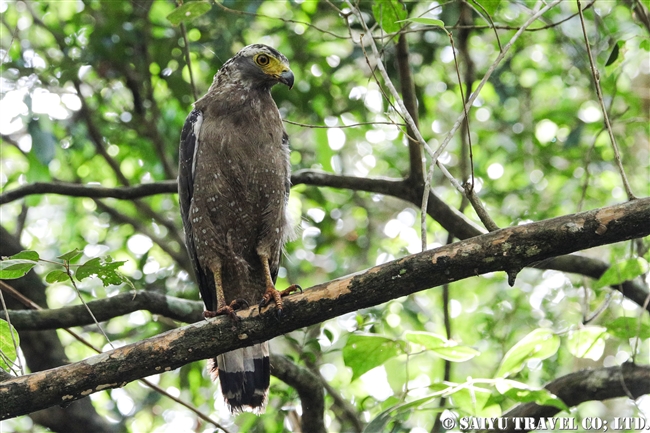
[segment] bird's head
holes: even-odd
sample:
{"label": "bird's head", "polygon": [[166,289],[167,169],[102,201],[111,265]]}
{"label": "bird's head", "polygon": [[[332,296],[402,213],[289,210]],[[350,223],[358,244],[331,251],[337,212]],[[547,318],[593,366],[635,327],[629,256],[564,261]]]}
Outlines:
{"label": "bird's head", "polygon": [[289,67],[288,59],[274,48],[261,44],[255,44],[244,47],[230,60],[239,66],[241,79],[248,81],[253,85],[257,84],[271,87],[277,83],[282,83],[292,89],[294,82],[294,77],[293,73]]}

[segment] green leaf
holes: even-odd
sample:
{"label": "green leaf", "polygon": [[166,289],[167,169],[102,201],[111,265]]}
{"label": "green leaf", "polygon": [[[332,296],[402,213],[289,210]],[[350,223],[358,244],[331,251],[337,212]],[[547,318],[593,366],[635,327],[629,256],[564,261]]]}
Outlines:
{"label": "green leaf", "polygon": [[9,259],[23,259],[35,261],[38,261],[40,258],[39,254],[35,251],[29,250],[25,250],[9,257]]}
{"label": "green leaf", "polygon": [[595,289],[607,286],[620,284],[624,282],[635,278],[648,272],[649,268],[648,263],[644,258],[630,258],[616,263],[606,270],[600,278],[594,284]]}
{"label": "green leaf", "polygon": [[620,317],[606,324],[608,333],[622,339],[637,337],[641,339],[646,339],[650,338],[650,326],[647,322],[643,321],[639,324],[639,319],[632,317]]}
{"label": "green leaf", "polygon": [[477,350],[467,346],[462,346],[453,341],[432,333],[414,331],[405,333],[405,339],[413,343],[418,344],[435,353],[440,357],[451,362],[464,362],[480,354]]}
{"label": "green leaf", "polygon": [[595,361],[601,358],[605,348],[605,341],[608,336],[606,328],[599,326],[588,326],[570,333],[567,340],[567,349],[575,356],[581,358],[587,358]]}
{"label": "green leaf", "polygon": [[444,21],[440,20],[431,18],[418,17],[416,18],[409,18],[402,21],[406,21],[418,24],[427,25],[443,28],[444,30],[445,26]]}
{"label": "green leaf", "polygon": [[8,259],[0,261],[0,279],[15,279],[19,278],[23,276],[33,268],[38,262],[33,260],[21,259]]}
{"label": "green leaf", "polygon": [[501,2],[501,0],[482,0],[480,1],[474,0],[474,3],[479,4],[483,7],[487,13],[491,16],[495,13],[497,9]]}
{"label": "green leaf", "polygon": [[646,51],[650,51],[650,39],[643,39],[639,44],[639,48],[642,49]]}
{"label": "green leaf", "polygon": [[[0,350],[4,356],[0,356],[0,368],[9,372],[11,369],[11,365],[6,362],[12,363],[15,361],[17,356],[16,347],[20,344],[19,340],[19,336],[17,332],[7,321],[0,319]],[[12,337],[12,330],[13,332],[13,340]],[[14,340],[15,338],[15,345],[14,346]]]}
{"label": "green leaf", "polygon": [[62,270],[54,270],[50,272],[49,272],[46,277],[45,279],[47,283],[51,284],[59,282],[67,281],[69,278],[68,273]]}
{"label": "green leaf", "polygon": [[533,389],[521,382],[505,379],[496,381],[495,388],[500,394],[520,403],[526,403],[533,402],[539,405],[553,406],[561,410],[569,411],[569,409],[563,401],[546,389]]}
{"label": "green leaf", "polygon": [[352,368],[353,374],[351,381],[353,381],[368,371],[382,364],[389,359],[403,353],[402,349],[398,342],[388,338],[372,335],[364,335],[354,334],[349,336],[346,345],[343,349],[343,359],[346,366]]}
{"label": "green leaf", "polygon": [[620,44],[616,43],[613,48],[612,51],[605,64],[605,66],[609,66],[614,63],[618,59],[619,53],[619,45]]}
{"label": "green leaf", "polygon": [[76,272],[75,275],[79,281],[80,281],[93,275],[97,275],[102,281],[104,286],[121,284],[124,280],[124,277],[116,270],[126,262],[124,261],[117,261],[113,262],[111,257],[107,256],[105,260],[98,258],[91,259],[79,267]]}
{"label": "green leaf", "polygon": [[560,346],[560,338],[554,334],[552,330],[547,328],[539,328],[534,330],[513,346],[504,356],[498,371],[495,377],[506,377],[517,373],[523,369],[526,362],[532,358],[545,359],[555,354]]}
{"label": "green leaf", "polygon": [[398,23],[407,17],[407,12],[403,5],[399,1],[393,0],[376,0],[373,4],[372,9],[375,20],[380,23],[383,30],[388,33],[394,33],[399,31],[401,27]]}
{"label": "green leaf", "polygon": [[450,396],[454,405],[457,409],[473,416],[488,417],[498,417],[502,415],[500,406],[490,403],[491,391],[483,388],[469,385],[460,388]]}
{"label": "green leaf", "polygon": [[191,1],[183,4],[177,8],[166,17],[173,25],[177,26],[184,22],[188,22],[208,12],[211,8],[210,2],[205,1]]}
{"label": "green leaf", "polygon": [[412,412],[414,408],[416,408],[431,401],[431,400],[439,398],[439,392],[430,396],[424,397],[407,403],[403,403],[389,408],[383,411],[369,423],[363,431],[363,433],[375,433],[389,431],[386,427],[390,421],[394,420],[400,413],[408,412]]}
{"label": "green leaf", "polygon": [[57,257],[58,258],[62,260],[66,261],[69,263],[73,263],[79,259],[83,254],[83,251],[80,250],[76,248],[75,249],[65,253]]}

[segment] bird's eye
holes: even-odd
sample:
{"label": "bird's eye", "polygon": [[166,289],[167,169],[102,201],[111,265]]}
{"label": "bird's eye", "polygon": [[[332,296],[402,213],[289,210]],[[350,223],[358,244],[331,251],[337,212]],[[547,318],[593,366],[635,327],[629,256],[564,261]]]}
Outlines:
{"label": "bird's eye", "polygon": [[261,66],[265,66],[269,64],[270,60],[268,56],[263,54],[257,56],[256,61],[257,64]]}

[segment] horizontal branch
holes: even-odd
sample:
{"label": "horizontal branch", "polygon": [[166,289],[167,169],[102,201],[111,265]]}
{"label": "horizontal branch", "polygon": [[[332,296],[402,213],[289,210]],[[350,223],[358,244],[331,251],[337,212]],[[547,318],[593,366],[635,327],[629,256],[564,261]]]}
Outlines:
{"label": "horizontal branch", "polygon": [[[51,183],[39,182],[28,184],[0,194],[0,205],[20,199],[30,195],[47,194],[55,194],[76,197],[103,198],[112,198],[130,200],[158,194],[177,193],[177,181],[171,180],[158,182],[131,186],[110,188],[96,185],[83,185],[74,183],[56,182]],[[317,186],[329,187],[376,193],[394,197],[407,201],[419,207],[423,191],[423,185],[417,185],[410,179],[365,178],[350,176],[342,176],[314,170],[300,170],[292,175],[292,185],[303,184]],[[447,230],[452,232],[459,238],[463,239],[481,234],[483,230],[458,211],[452,208],[434,194],[430,192],[427,213]]]}
{"label": "horizontal branch", "polygon": [[272,306],[260,312],[255,307],[237,313],[242,320],[234,324],[229,317],[219,317],[189,325],[64,366],[0,382],[0,419],[21,415],[54,405],[64,404],[101,390],[119,387],[139,378],[172,370],[189,363],[262,341],[351,312],[376,305],[432,287],[490,272],[519,270],[527,265],[553,257],[597,246],[650,235],[650,199],[639,199],[622,204],[581,213],[503,229],[390,262],[335,280],[315,286],[299,294],[288,296],[285,302],[285,316],[279,321]]}
{"label": "horizontal branch", "polygon": [[148,183],[130,186],[110,188],[97,185],[85,185],[76,183],[60,182],[37,182],[24,185],[12,190],[4,192],[0,195],[0,205],[8,203],[25,197],[30,195],[49,194],[55,194],[76,197],[103,198],[114,198],[126,200],[136,199],[158,194],[177,192],[177,184],[176,180],[168,180],[158,182]]}
{"label": "horizontal branch", "polygon": [[[558,397],[569,407],[574,407],[586,401],[600,401],[620,397],[628,397],[634,399],[646,394],[650,394],[650,367],[627,363],[620,366],[578,371],[559,378],[547,384],[545,388]],[[561,410],[553,406],[541,406],[534,403],[527,403],[515,407],[502,416],[507,419],[502,421],[502,429],[497,431],[511,432],[531,430],[524,428],[523,417],[532,418],[534,426],[538,424],[539,420],[553,417]],[[515,420],[519,422],[519,429]],[[576,423],[576,428],[580,427]]]}
{"label": "horizontal branch", "polygon": [[[129,314],[135,311],[144,310],[176,320],[187,323],[193,323],[202,319],[203,302],[183,299],[147,291],[139,291],[120,294],[107,298],[87,302],[88,307],[99,322],[106,321],[119,316]],[[27,310],[9,310],[9,315],[12,324],[17,330],[22,331],[68,328],[78,326],[90,325],[94,322],[86,307],[81,304],[57,309]],[[6,311],[0,311],[0,319],[6,319]]]}
{"label": "horizontal branch", "polygon": [[[534,268],[555,270],[565,272],[576,273],[598,280],[610,266],[606,263],[600,260],[579,255],[565,255],[567,256],[556,257],[535,265]],[[627,298],[646,310],[650,313],[650,305],[647,301],[649,294],[645,286],[638,280],[626,281],[620,284],[610,286],[619,292]]]}

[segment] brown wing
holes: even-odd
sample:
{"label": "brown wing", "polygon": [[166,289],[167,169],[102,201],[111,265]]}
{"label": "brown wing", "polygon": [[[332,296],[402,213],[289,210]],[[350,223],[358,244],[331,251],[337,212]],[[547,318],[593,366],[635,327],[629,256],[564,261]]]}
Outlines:
{"label": "brown wing", "polygon": [[192,264],[201,295],[207,310],[214,311],[216,307],[215,285],[212,273],[207,269],[203,269],[200,265],[197,256],[193,234],[189,218],[189,212],[193,197],[194,187],[194,175],[196,150],[198,145],[197,136],[203,121],[203,113],[195,108],[187,117],[181,133],[179,164],[179,189],[178,189],[182,220],[185,233],[185,242]]}

